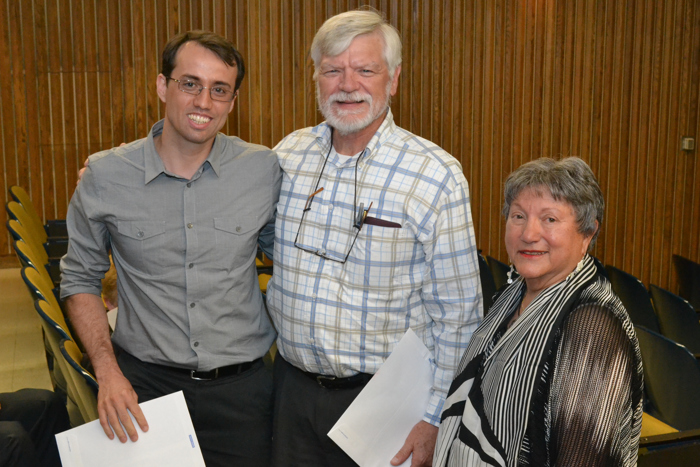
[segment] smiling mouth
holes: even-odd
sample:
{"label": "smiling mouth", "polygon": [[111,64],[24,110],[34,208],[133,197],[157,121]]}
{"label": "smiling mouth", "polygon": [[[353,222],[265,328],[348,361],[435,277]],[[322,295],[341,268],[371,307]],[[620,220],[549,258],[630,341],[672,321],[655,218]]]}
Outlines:
{"label": "smiling mouth", "polygon": [[192,121],[197,124],[205,124],[212,120],[212,118],[207,116],[192,114],[188,114],[187,117]]}
{"label": "smiling mouth", "polygon": [[539,251],[535,251],[523,250],[519,252],[521,253],[520,254],[528,256],[541,256],[547,253],[548,252]]}

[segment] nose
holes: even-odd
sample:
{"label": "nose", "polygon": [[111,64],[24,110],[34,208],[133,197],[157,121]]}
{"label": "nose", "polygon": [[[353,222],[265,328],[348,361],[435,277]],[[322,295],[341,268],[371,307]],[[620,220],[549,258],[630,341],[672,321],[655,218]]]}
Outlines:
{"label": "nose", "polygon": [[350,72],[343,73],[340,84],[340,89],[345,92],[352,92],[358,89],[358,82],[354,74],[351,70]]}
{"label": "nose", "polygon": [[537,241],[541,238],[541,226],[539,220],[531,217],[527,221],[523,227],[523,230],[521,234],[521,238],[524,242],[529,243],[533,243]]}
{"label": "nose", "polygon": [[205,109],[211,108],[213,101],[212,101],[209,88],[203,87],[199,94],[195,95],[194,103],[198,108]]}

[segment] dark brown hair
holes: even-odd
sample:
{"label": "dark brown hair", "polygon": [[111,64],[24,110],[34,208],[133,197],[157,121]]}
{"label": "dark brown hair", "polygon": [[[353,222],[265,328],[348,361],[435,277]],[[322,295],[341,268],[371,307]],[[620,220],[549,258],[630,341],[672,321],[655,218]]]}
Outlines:
{"label": "dark brown hair", "polygon": [[234,92],[239,88],[245,74],[245,68],[244,61],[241,55],[230,41],[219,35],[208,31],[199,30],[195,30],[179,34],[170,39],[163,50],[162,57],[162,64],[161,73],[167,78],[172,78],[171,74],[176,65],[175,61],[177,53],[183,44],[192,41],[211,51],[215,54],[228,65],[237,68],[237,73]]}

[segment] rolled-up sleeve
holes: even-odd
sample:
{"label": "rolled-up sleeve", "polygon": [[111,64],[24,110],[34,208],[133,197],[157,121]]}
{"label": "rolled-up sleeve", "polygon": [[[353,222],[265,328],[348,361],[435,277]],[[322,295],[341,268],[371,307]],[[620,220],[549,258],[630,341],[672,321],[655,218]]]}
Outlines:
{"label": "rolled-up sleeve", "polygon": [[68,251],[60,261],[61,273],[61,299],[80,293],[86,293],[100,295],[101,291],[101,280],[110,266],[108,254],[109,244],[109,235],[106,225],[100,218],[100,208],[101,204],[98,178],[90,165],[86,170],[71,200],[67,215],[67,224],[69,239]]}

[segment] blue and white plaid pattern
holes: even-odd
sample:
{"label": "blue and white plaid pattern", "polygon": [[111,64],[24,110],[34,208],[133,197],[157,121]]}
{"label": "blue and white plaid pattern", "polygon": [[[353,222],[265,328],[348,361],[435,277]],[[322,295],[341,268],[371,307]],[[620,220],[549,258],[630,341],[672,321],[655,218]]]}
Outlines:
{"label": "blue and white plaid pattern", "polygon": [[[278,332],[278,349],[286,360],[305,371],[345,377],[361,372],[375,373],[410,326],[433,353],[435,369],[434,393],[425,416],[426,421],[438,425],[443,402],[461,357],[483,313],[476,248],[466,179],[458,162],[439,147],[396,126],[391,111],[363,153],[350,157],[338,156],[331,148],[331,129],[325,124],[293,132],[275,147],[284,173],[277,213],[274,275],[268,286],[268,306]],[[400,228],[364,224],[345,265],[294,247],[294,239],[300,231],[298,243],[306,249],[314,249],[334,258],[343,259],[356,232],[354,227],[355,166],[357,162],[357,207],[372,208],[367,216],[397,224]],[[327,154],[329,158],[319,185],[324,190],[316,195],[300,229],[300,221],[308,196],[313,192]]]}

